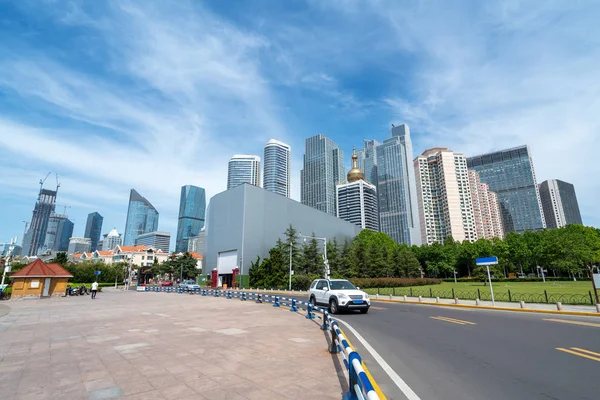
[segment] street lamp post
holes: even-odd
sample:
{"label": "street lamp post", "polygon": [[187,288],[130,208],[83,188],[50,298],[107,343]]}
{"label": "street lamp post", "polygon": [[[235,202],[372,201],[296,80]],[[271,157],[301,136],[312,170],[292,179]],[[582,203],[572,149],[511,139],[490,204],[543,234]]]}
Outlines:
{"label": "street lamp post", "polygon": [[289,248],[290,246],[289,253],[289,289],[291,292],[292,280],[292,272],[293,274],[292,267],[292,245],[290,240],[290,243]]}
{"label": "street lamp post", "polygon": [[0,292],[4,290],[4,284],[7,272],[9,272],[10,268],[11,259],[12,253],[14,249],[14,243],[16,243],[16,241],[11,240],[11,244],[10,245],[7,253],[5,257],[5,262],[4,269],[1,282],[0,285]]}
{"label": "street lamp post", "polygon": [[329,266],[327,256],[327,249],[326,247],[327,243],[327,239],[326,237],[320,238],[322,237],[308,236],[307,236],[300,234],[297,236],[304,238],[306,242],[306,239],[310,239],[323,240],[324,244],[324,251],[323,255],[325,267],[325,279],[329,279]]}

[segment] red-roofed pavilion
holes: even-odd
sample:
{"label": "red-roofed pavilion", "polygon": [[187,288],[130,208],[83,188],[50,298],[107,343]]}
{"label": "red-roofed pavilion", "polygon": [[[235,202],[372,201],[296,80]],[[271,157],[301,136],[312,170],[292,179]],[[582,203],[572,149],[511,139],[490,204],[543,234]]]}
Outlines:
{"label": "red-roofed pavilion", "polygon": [[33,296],[36,297],[46,297],[54,295],[62,295],[65,293],[68,280],[72,275],[59,264],[47,264],[37,259],[22,269],[12,274],[9,278],[13,280],[12,298]]}

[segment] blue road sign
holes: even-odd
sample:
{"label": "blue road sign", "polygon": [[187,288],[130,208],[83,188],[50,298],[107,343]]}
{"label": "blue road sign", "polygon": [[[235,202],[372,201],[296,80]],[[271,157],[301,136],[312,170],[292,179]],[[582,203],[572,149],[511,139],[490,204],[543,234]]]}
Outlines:
{"label": "blue road sign", "polygon": [[93,274],[97,275],[101,275],[101,273],[102,271],[97,270],[93,272],[95,273]]}
{"label": "blue road sign", "polygon": [[491,265],[498,264],[498,258],[495,256],[490,256],[492,257],[477,258],[476,261],[476,265]]}

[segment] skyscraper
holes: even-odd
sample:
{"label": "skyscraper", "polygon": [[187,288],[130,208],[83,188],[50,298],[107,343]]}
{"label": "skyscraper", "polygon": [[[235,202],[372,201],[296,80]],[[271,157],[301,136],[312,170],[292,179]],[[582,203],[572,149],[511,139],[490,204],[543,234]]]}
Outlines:
{"label": "skyscraper", "polygon": [[150,232],[139,235],[134,242],[136,246],[141,245],[150,246],[168,253],[170,245],[170,233],[166,232]]}
{"label": "skyscraper", "polygon": [[305,151],[303,163],[303,168],[301,171],[301,203],[335,216],[336,214],[336,185],[345,180],[345,172],[343,156],[343,152],[336,143],[322,134],[318,134],[305,140]]}
{"label": "skyscraper", "polygon": [[489,186],[481,181],[477,172],[472,170],[468,170],[469,180],[477,238],[490,239],[494,237],[504,238],[500,208],[497,195],[493,192],[489,190]]}
{"label": "skyscraper", "polygon": [[[188,247],[188,239],[198,236],[205,223],[206,198],[205,189],[195,186],[187,185],[181,187],[178,226],[175,251],[178,253],[186,251]],[[167,252],[168,249],[162,249]]]}
{"label": "skyscraper", "polygon": [[73,222],[69,220],[66,215],[58,214],[53,212],[49,218],[45,240],[43,248],[44,251],[50,251],[65,252],[68,250],[69,240],[72,237],[74,226]]}
{"label": "skyscraper", "polygon": [[409,127],[405,124],[398,126],[392,125],[392,137],[387,139],[380,145],[376,147],[377,169],[377,187],[379,206],[380,231],[387,234],[398,243],[404,243],[410,245],[420,245],[421,239],[414,166],[413,165],[412,148]]}
{"label": "skyscraper", "polygon": [[414,166],[419,204],[420,221],[422,242],[427,244],[442,243],[450,236],[455,240],[461,242],[465,240],[473,242],[477,239],[466,159],[462,154],[455,153],[447,148],[432,148],[424,152],[414,160]]}
{"label": "skyscraper", "polygon": [[375,185],[366,182],[364,174],[357,166],[357,155],[355,150],[352,157],[352,168],[348,173],[346,182],[336,185],[337,207],[337,216],[364,229],[369,229],[373,231],[379,231],[379,216],[377,202],[377,194]]}
{"label": "skyscraper", "polygon": [[488,184],[490,190],[497,194],[502,214],[504,233],[532,231],[540,230],[546,227],[543,213],[531,155],[528,146],[522,146],[468,158],[468,168],[477,171],[482,182]]}
{"label": "skyscraper", "polygon": [[275,139],[270,139],[265,146],[264,151],[264,160],[263,187],[267,190],[290,198],[291,156],[291,147],[288,145]]}
{"label": "skyscraper", "polygon": [[90,251],[94,251],[98,249],[98,243],[100,239],[103,221],[103,217],[97,212],[92,213],[88,214],[87,220],[84,237],[91,239],[91,247]]}
{"label": "skyscraper", "polygon": [[114,250],[117,246],[121,245],[121,234],[115,229],[117,228],[113,228],[109,233],[104,235],[103,244],[102,250],[105,251]]}
{"label": "skyscraper", "polygon": [[260,171],[260,157],[253,155],[234,155],[230,160],[228,166],[228,174],[227,189],[230,189],[244,183],[247,183],[256,186],[261,186]]}
{"label": "skyscraper", "polygon": [[24,238],[22,256],[36,256],[45,243],[45,238],[47,230],[49,218],[52,212],[54,212],[58,187],[58,185],[56,190],[52,190],[40,188],[38,198],[33,211],[33,214],[29,228]]}
{"label": "skyscraper", "polygon": [[370,183],[376,186],[378,185],[377,157],[377,147],[381,144],[375,140],[364,140],[365,147],[363,149],[359,149],[357,153],[358,158],[357,163],[358,168],[364,171],[365,179]]}
{"label": "skyscraper", "polygon": [[582,220],[573,184],[568,183],[560,180],[553,179],[542,182],[539,186],[539,191],[544,215],[547,228],[559,228],[571,224],[582,224]]}
{"label": "skyscraper", "polygon": [[159,213],[150,202],[138,193],[135,189],[131,189],[127,216],[124,235],[123,244],[126,246],[134,245],[136,237],[141,234],[156,231],[158,227]]}

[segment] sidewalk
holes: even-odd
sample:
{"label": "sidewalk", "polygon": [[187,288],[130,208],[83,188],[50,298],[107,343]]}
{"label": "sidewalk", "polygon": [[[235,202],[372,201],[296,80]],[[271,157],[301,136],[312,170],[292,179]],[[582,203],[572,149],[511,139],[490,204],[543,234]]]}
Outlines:
{"label": "sidewalk", "polygon": [[89,296],[35,300],[12,300],[5,303],[11,311],[0,319],[0,399],[11,400],[68,398],[98,400],[115,398],[140,399],[340,399],[345,391],[343,373],[338,357],[328,354],[326,336],[315,323],[287,310],[253,302],[180,294],[127,292],[105,288],[94,301]]}

